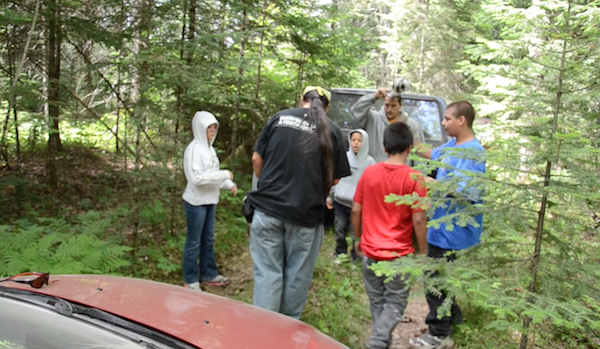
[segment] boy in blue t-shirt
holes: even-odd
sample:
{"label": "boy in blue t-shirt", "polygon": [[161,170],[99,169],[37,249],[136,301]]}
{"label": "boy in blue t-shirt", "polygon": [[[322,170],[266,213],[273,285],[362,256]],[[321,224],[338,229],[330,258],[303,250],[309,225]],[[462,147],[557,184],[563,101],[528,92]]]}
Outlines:
{"label": "boy in blue t-shirt", "polygon": [[[472,126],[475,115],[474,107],[468,102],[460,101],[451,104],[447,107],[442,124],[448,135],[456,138],[433,150],[419,150],[419,155],[434,160],[440,161],[444,163],[437,171],[436,180],[440,182],[450,181],[456,184],[455,193],[462,199],[474,202],[481,202],[478,188],[468,185],[469,176],[468,172],[485,173],[484,149],[474,135]],[[482,230],[483,215],[479,214],[472,217],[476,224],[468,224],[463,227],[457,224],[455,219],[452,220],[452,227],[448,228],[446,223],[441,223],[438,228],[429,226],[427,234],[428,247],[427,256],[435,258],[446,258],[449,262],[456,258],[455,254],[445,254],[448,252],[465,249],[479,243]],[[454,343],[450,337],[453,323],[462,323],[462,314],[458,305],[454,301],[451,308],[451,316],[437,317],[438,309],[447,297],[442,291],[442,295],[425,294],[430,310],[426,318],[429,331],[420,337],[410,339],[409,343],[412,348],[431,349],[447,349],[452,348]],[[449,195],[450,201],[443,206],[435,209],[432,221],[465,209],[454,199],[454,195]]]}

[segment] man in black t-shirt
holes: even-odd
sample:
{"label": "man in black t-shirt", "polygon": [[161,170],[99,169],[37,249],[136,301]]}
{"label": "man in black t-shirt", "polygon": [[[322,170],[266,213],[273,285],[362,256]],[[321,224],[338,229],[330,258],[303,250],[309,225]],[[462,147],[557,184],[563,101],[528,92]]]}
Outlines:
{"label": "man in black t-shirt", "polygon": [[248,199],[256,209],[251,226],[250,250],[254,264],[254,305],[281,313],[298,319],[304,308],[316,261],[323,237],[323,218],[327,193],[339,178],[350,175],[344,140],[340,129],[327,118],[326,111],[332,95],[322,88],[309,86],[304,91],[301,108],[284,110],[277,113],[266,123],[257,142],[252,159],[254,171],[259,178],[257,190],[248,194]]}

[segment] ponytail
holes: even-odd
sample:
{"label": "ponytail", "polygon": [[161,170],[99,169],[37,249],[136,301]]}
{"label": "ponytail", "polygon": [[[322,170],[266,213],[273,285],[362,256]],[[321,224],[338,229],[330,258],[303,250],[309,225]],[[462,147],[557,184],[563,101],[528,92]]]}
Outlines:
{"label": "ponytail", "polygon": [[328,105],[329,101],[327,97],[323,95],[319,95],[317,91],[313,90],[306,93],[303,97],[303,102],[311,102],[311,105],[307,114],[306,119],[309,123],[316,125],[316,130],[318,141],[322,156],[323,174],[325,181],[325,190],[324,194],[328,195],[330,189],[333,184],[334,176],[333,146],[331,138],[331,129],[329,121],[326,114],[325,109]]}

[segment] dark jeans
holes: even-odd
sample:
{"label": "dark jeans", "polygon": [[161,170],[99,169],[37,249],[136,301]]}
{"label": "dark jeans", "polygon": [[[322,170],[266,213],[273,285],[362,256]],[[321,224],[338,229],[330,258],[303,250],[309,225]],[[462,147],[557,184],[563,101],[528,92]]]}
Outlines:
{"label": "dark jeans", "polygon": [[184,282],[188,284],[200,281],[214,279],[218,274],[214,252],[215,205],[208,205],[194,206],[184,201],[187,229],[187,236],[183,256],[183,272]]}
{"label": "dark jeans", "polygon": [[[342,253],[346,254],[348,253],[348,249],[346,237],[348,230],[352,239],[353,237],[353,228],[351,224],[351,211],[352,209],[339,203],[334,201],[334,219],[335,233],[336,243],[335,254],[338,255]],[[353,259],[358,258],[355,253],[354,248],[354,244],[352,244],[352,255]]]}
{"label": "dark jeans", "polygon": [[390,346],[392,338],[392,333],[396,326],[401,320],[407,305],[410,288],[406,286],[403,276],[400,274],[396,275],[392,280],[386,282],[387,276],[383,275],[377,275],[368,267],[377,261],[364,256],[362,269],[366,292],[369,298],[370,310],[372,317],[372,334],[366,346],[370,349],[384,349]]}
{"label": "dark jeans", "polygon": [[[450,317],[445,315],[441,318],[438,318],[438,309],[447,297],[445,291],[441,290],[441,295],[434,295],[430,293],[426,293],[426,298],[430,310],[426,318],[426,322],[429,328],[429,333],[434,336],[440,336],[442,337],[451,335],[453,324],[461,324],[463,321],[462,311],[453,298],[452,300],[451,313]],[[451,254],[445,255],[447,252],[452,251],[428,244],[427,256],[435,258],[446,258],[449,262],[456,259],[456,254]],[[431,275],[433,278],[439,274],[436,272]]]}

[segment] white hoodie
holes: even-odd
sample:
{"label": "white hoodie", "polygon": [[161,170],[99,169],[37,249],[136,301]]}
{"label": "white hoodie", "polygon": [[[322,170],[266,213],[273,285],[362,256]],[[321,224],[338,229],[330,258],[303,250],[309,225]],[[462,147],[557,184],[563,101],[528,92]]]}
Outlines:
{"label": "white hoodie", "polygon": [[194,206],[217,204],[219,201],[219,190],[224,189],[228,190],[232,189],[235,184],[230,178],[229,171],[225,170],[220,170],[220,163],[213,145],[217,135],[217,133],[209,144],[206,132],[209,125],[215,124],[220,125],[214,115],[205,111],[200,111],[195,113],[192,122],[192,129],[194,138],[184,151],[183,166],[187,181],[187,185],[182,197],[185,201]]}
{"label": "white hoodie", "polygon": [[[330,194],[338,203],[348,207],[352,207],[353,200],[357,185],[359,180],[367,166],[375,164],[375,160],[369,154],[369,135],[362,129],[353,129],[348,134],[348,140],[351,148],[346,153],[352,174],[349,176],[341,178],[337,185],[332,187]],[[351,146],[351,137],[354,132],[359,132],[362,136],[362,141],[361,146],[357,153],[355,154]]]}

